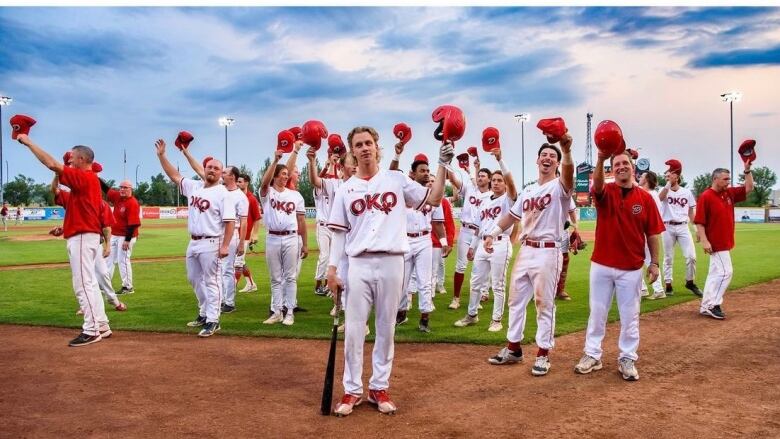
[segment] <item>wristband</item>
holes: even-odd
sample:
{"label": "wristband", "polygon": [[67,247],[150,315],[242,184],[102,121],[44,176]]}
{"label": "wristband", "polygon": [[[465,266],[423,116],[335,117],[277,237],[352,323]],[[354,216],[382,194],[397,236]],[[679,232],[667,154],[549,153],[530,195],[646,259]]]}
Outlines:
{"label": "wristband", "polygon": [[504,176],[505,175],[509,173],[509,172],[506,167],[505,163],[503,160],[503,159],[498,161],[499,166]]}
{"label": "wristband", "polygon": [[654,265],[658,268],[660,268],[660,265],[656,262],[652,262],[648,265],[650,266]]}
{"label": "wristband", "polygon": [[495,238],[503,232],[503,228],[502,230],[497,224],[488,234],[489,235],[495,239]]}
{"label": "wristband", "polygon": [[394,156],[393,161],[399,162],[400,160],[400,154],[398,153],[397,152]]}
{"label": "wristband", "polygon": [[440,238],[439,240],[442,247],[448,246],[448,242],[445,236],[444,238]]}

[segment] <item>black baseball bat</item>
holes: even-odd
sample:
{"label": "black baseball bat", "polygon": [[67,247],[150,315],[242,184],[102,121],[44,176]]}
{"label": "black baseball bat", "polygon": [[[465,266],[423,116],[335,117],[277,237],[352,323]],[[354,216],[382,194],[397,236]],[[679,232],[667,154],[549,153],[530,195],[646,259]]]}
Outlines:
{"label": "black baseball bat", "polygon": [[333,392],[335,369],[336,353],[336,349],[339,321],[339,315],[341,291],[340,290],[336,297],[336,311],[333,322],[331,341],[323,388],[321,404],[321,414],[327,416],[331,414]]}

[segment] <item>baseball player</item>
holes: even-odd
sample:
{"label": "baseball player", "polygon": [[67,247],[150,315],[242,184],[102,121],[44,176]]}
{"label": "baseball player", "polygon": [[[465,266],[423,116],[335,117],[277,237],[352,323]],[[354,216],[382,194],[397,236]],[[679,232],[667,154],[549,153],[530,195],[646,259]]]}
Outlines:
{"label": "baseball player", "polygon": [[[640,176],[639,183],[640,187],[649,193],[658,207],[659,213],[662,212],[662,205],[656,190],[657,184],[657,177],[655,173],[651,171],[647,171]],[[649,295],[649,290],[644,278],[642,278],[641,296],[651,300],[661,299],[667,297],[662,286],[662,279],[660,275],[652,284],[653,290],[653,295]],[[649,267],[651,260],[651,254],[648,246],[646,244],[645,249],[645,259],[644,263],[646,267]]]}
{"label": "baseball player", "polygon": [[[315,294],[322,296],[328,295],[330,292],[327,290],[325,277],[328,259],[331,237],[331,233],[327,226],[327,219],[330,212],[330,203],[332,199],[333,193],[329,193],[323,190],[322,181],[317,172],[316,153],[312,147],[307,152],[307,157],[309,160],[309,177],[313,184],[316,180],[320,185],[314,184],[314,198],[316,214],[315,220],[316,224],[316,234],[319,251],[315,275]],[[336,174],[336,165],[340,158],[339,154],[329,150],[328,155],[327,164],[323,170],[324,178],[332,180],[338,184],[342,181]]]}
{"label": "baseball player", "polygon": [[[294,144],[294,148],[287,161],[286,164],[288,171],[289,178],[287,180],[286,188],[297,192],[300,173],[297,163],[297,157],[300,150],[304,144],[302,140],[298,139]],[[300,277],[300,272],[302,267],[303,255],[302,252],[297,261],[295,278]],[[298,237],[300,247],[303,248],[304,243],[300,234]],[[286,315],[286,308],[285,306],[282,313]]]}
{"label": "baseball player", "polygon": [[191,236],[186,255],[187,277],[195,292],[198,302],[199,313],[195,320],[188,323],[188,327],[203,327],[198,335],[202,337],[209,337],[221,329],[219,321],[223,294],[223,259],[228,256],[233,238],[236,221],[235,203],[230,202],[228,190],[219,183],[223,173],[223,165],[219,160],[211,159],[206,162],[203,180],[195,180],[183,177],[167,158],[165,150],[166,146],[164,140],[159,139],[155,144],[158,157],[162,167],[167,176],[180,187],[181,193],[189,199],[188,214],[188,229]]}
{"label": "baseball player", "polygon": [[100,220],[101,192],[97,177],[92,171],[92,163],[94,159],[94,153],[90,147],[78,145],[72,148],[72,166],[65,166],[33,142],[27,134],[18,134],[17,140],[28,148],[40,162],[59,176],[59,180],[72,189],[66,204],[66,212],[63,227],[63,232],[67,245],[74,291],[80,307],[84,310],[84,320],[81,333],[69,342],[69,346],[76,347],[85,346],[102,340],[102,334],[112,335],[109,325],[101,326],[100,322],[107,321],[104,304],[100,294],[95,273],[96,259],[100,257],[100,242],[101,224]]}
{"label": "baseball player", "polygon": [[460,298],[462,286],[468,262],[467,254],[473,239],[478,231],[478,227],[474,224],[476,215],[478,214],[483,202],[492,196],[491,187],[491,170],[484,168],[479,168],[480,164],[479,160],[475,158],[474,163],[474,168],[469,168],[474,174],[461,182],[455,172],[447,172],[449,180],[458,192],[458,196],[463,200],[463,206],[461,210],[461,227],[457,239],[456,258],[453,298],[449,306],[450,309],[458,309],[460,305]]}
{"label": "baseball player", "polygon": [[[478,229],[470,240],[471,244],[467,254],[468,260],[473,260],[474,264],[471,275],[469,305],[466,316],[453,323],[457,327],[464,327],[474,325],[478,322],[478,311],[482,289],[488,284],[488,276],[492,281],[493,301],[492,319],[487,331],[497,332],[503,329],[502,320],[505,303],[506,270],[512,255],[512,248],[510,237],[514,223],[507,225],[505,230],[493,237],[488,238],[498,220],[507,213],[518,198],[517,192],[513,179],[502,158],[501,149],[495,149],[491,152],[496,158],[501,169],[492,173],[491,182],[492,195],[483,201],[472,218],[472,222]],[[495,242],[489,250],[480,244],[485,238]]]}
{"label": "baseball player", "polygon": [[751,168],[753,160],[746,160],[744,165],[745,185],[737,187],[730,187],[731,180],[729,170],[721,168],[715,169],[712,174],[712,185],[699,196],[698,205],[695,220],[698,235],[704,252],[710,255],[710,263],[700,308],[700,314],[719,320],[725,319],[725,314],[722,309],[723,296],[731,281],[733,273],[730,251],[734,246],[734,204],[746,200],[748,194],[753,190],[754,184]]}
{"label": "baseball player", "polygon": [[246,228],[246,232],[244,238],[244,253],[236,255],[235,264],[235,278],[237,284],[243,274],[246,279],[246,285],[239,292],[245,293],[257,291],[257,286],[253,279],[245,259],[248,247],[257,243],[260,223],[262,216],[258,201],[250,189],[251,178],[246,174],[240,174],[237,183],[238,187],[246,196],[248,200],[248,211]]}
{"label": "baseball player", "polygon": [[[375,340],[372,358],[373,373],[369,381],[368,401],[376,406],[381,413],[394,413],[397,407],[387,392],[394,354],[395,314],[401,298],[403,284],[404,254],[410,250],[406,234],[406,207],[422,208],[426,205],[438,206],[442,197],[445,172],[443,165],[439,167],[434,185],[430,190],[401,173],[379,168],[380,150],[377,131],[371,127],[359,126],[350,131],[346,141],[357,162],[357,173],[337,190],[331,209],[328,225],[333,232],[328,270],[328,285],[336,301],[345,283],[348,290],[345,318],[345,361],[343,382],[345,393],[335,411],[338,416],[350,415],[354,406],[362,402],[363,388],[362,382],[364,329],[373,306],[375,315]],[[345,252],[349,259],[349,270],[344,281],[337,276],[337,267]],[[444,143],[440,153],[440,163],[448,164],[454,155],[451,143]]]}
{"label": "baseball player", "polygon": [[[261,201],[265,215],[265,223],[268,230],[266,240],[266,258],[271,279],[271,316],[262,323],[267,324],[281,323],[288,326],[294,325],[294,311],[297,305],[297,282],[299,261],[308,255],[306,232],[304,199],[299,192],[288,188],[289,173],[288,166],[277,164],[284,153],[277,150],[274,155],[274,159],[263,175],[260,190]],[[287,311],[283,315],[283,306]]]}
{"label": "baseball player", "polygon": [[16,225],[21,225],[21,224],[23,220],[23,211],[21,206],[18,206],[16,211],[15,224]]}
{"label": "baseball player", "polygon": [[0,208],[0,220],[2,221],[4,229],[7,233],[7,222],[9,217],[9,213],[8,202],[4,201],[2,205],[2,208]]}
{"label": "baseball player", "polygon": [[[560,149],[553,144],[545,143],[537,151],[538,181],[525,187],[522,194],[508,211],[504,212],[502,216],[484,236],[484,247],[486,251],[495,251],[495,240],[517,220],[522,220],[522,230],[520,238],[523,247],[512,271],[510,279],[509,314],[509,327],[507,333],[507,345],[487,361],[491,364],[498,365],[515,363],[522,360],[523,356],[520,344],[524,336],[527,306],[533,297],[536,308],[537,330],[535,340],[538,347],[537,356],[531,371],[534,376],[545,376],[550,370],[549,352],[554,346],[555,316],[555,298],[563,257],[560,246],[564,238],[563,226],[571,205],[574,176],[574,165],[571,155],[572,136],[565,134],[560,140]],[[559,164],[561,168],[560,178],[556,176]]]}
{"label": "baseball player", "polygon": [[585,374],[602,368],[602,351],[601,344],[605,334],[606,323],[613,296],[616,296],[621,327],[619,341],[618,371],[626,381],[634,381],[640,378],[634,362],[638,359],[641,276],[646,242],[650,250],[651,260],[648,270],[651,284],[658,278],[659,234],[665,229],[654,201],[648,193],[637,186],[634,177],[634,166],[627,152],[618,153],[610,158],[615,182],[604,184],[604,161],[611,156],[599,150],[591,191],[595,204],[598,218],[590,274],[590,313],[587,327],[584,354],[575,368],[575,372]]}
{"label": "baseball player", "polygon": [[696,264],[696,254],[693,239],[688,224],[693,222],[695,214],[696,200],[691,190],[680,185],[682,166],[678,160],[670,160],[665,163],[670,167],[665,173],[667,184],[660,192],[658,196],[662,206],[662,216],[666,229],[663,234],[664,260],[664,266],[663,275],[666,285],[665,291],[667,295],[674,295],[672,286],[673,276],[674,246],[679,242],[686,264],[686,282],[685,287],[700,298],[703,294],[695,284]]}
{"label": "baseball player", "polygon": [[[576,210],[576,205],[573,198],[570,198],[570,204],[568,208],[568,220],[564,221],[563,232],[561,243],[562,262],[561,269],[557,284],[555,300],[571,301],[570,295],[565,291],[565,287],[570,259],[571,240],[571,236],[578,233]],[[577,255],[577,248],[572,252]],[[572,233],[569,232],[569,227],[572,227]]]}
{"label": "baseball player", "polygon": [[[410,249],[404,256],[404,273],[403,292],[409,291],[409,286],[412,274],[415,275],[415,289],[418,293],[418,305],[421,315],[418,328],[421,332],[430,333],[429,320],[430,313],[434,311],[432,285],[433,277],[432,273],[433,265],[433,244],[429,236],[433,232],[437,236],[445,239],[444,226],[444,215],[441,206],[434,207],[426,205],[421,208],[407,207],[406,212],[406,234]],[[413,180],[423,186],[428,187],[429,174],[429,166],[427,157],[423,154],[417,154],[414,158],[409,176]],[[408,294],[402,294],[396,318],[396,324],[404,324],[407,320],[407,311],[411,304]],[[390,170],[397,170],[400,156],[404,148],[404,143],[398,142],[395,147],[396,155],[391,162]]]}
{"label": "baseball player", "polygon": [[131,261],[132,250],[137,240],[140,226],[140,206],[137,200],[132,194],[132,184],[129,180],[125,180],[120,183],[118,191],[110,187],[101,179],[101,186],[113,208],[113,222],[111,226],[110,253],[107,262],[109,279],[113,278],[114,268],[118,264],[122,285],[118,294],[134,294],[133,275]]}

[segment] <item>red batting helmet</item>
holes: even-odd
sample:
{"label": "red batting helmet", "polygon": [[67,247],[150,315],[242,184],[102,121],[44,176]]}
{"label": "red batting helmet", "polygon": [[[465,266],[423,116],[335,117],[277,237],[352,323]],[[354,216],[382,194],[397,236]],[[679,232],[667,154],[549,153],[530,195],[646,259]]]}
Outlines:
{"label": "red batting helmet", "polygon": [[476,146],[470,146],[467,150],[468,155],[469,155],[476,158],[478,157],[478,151]]}
{"label": "red batting helmet", "polygon": [[393,128],[393,132],[395,137],[404,145],[405,145],[411,140],[412,136],[412,130],[407,124],[403,123],[397,123]]}
{"label": "red batting helmet", "polygon": [[458,159],[458,164],[462,169],[467,170],[469,165],[469,154],[467,153],[462,153],[456,156],[457,161]]}
{"label": "red batting helmet", "polygon": [[541,119],[537,124],[537,126],[547,138],[548,142],[553,143],[557,143],[566,134],[567,130],[564,120],[561,117],[555,118]]}
{"label": "red batting helmet", "polygon": [[680,161],[676,159],[670,159],[665,162],[666,165],[670,167],[667,170],[667,172],[671,172],[680,175],[682,171],[682,165]]}
{"label": "red batting helmet", "polygon": [[413,161],[414,162],[421,161],[427,163],[429,163],[429,161],[426,155],[421,153],[420,153],[416,155],[415,154]]}
{"label": "red batting helmet", "polygon": [[305,122],[302,128],[302,135],[301,140],[316,150],[320,148],[322,140],[328,137],[328,132],[325,126],[321,121],[314,120],[310,120]]}
{"label": "red batting helmet", "polygon": [[624,142],[622,131],[616,123],[610,120],[603,120],[597,127],[594,134],[594,140],[599,151],[606,155],[612,156],[625,150],[625,140]]}
{"label": "red batting helmet", "polygon": [[462,111],[457,107],[450,105],[444,105],[435,109],[432,114],[432,120],[438,124],[434,134],[435,139],[443,142],[449,140],[454,142],[460,139],[465,134],[466,122],[465,117]]}
{"label": "red batting helmet", "polygon": [[342,157],[346,152],[346,147],[343,140],[339,134],[333,133],[328,136],[328,155],[336,154]]}
{"label": "red batting helmet", "polygon": [[191,141],[194,140],[194,136],[190,133],[186,131],[180,131],[175,141],[175,146],[180,150],[187,149]]}
{"label": "red batting helmet", "polygon": [[95,161],[93,161],[91,167],[92,172],[96,174],[102,172],[103,168],[101,164]]}

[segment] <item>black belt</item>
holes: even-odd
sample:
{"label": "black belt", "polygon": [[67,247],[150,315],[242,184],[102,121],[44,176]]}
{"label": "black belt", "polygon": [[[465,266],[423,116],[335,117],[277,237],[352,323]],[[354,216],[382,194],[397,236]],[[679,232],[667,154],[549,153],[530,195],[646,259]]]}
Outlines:
{"label": "black belt", "polygon": [[327,222],[323,221],[318,221],[317,224],[321,226],[327,226]]}
{"label": "black belt", "polygon": [[194,240],[211,239],[215,239],[220,237],[217,236],[205,236],[191,235],[191,239]]}
{"label": "black belt", "polygon": [[668,221],[664,223],[666,224],[673,225],[685,225],[689,222],[686,221],[684,222]]}
{"label": "black belt", "polygon": [[281,236],[286,236],[290,235],[295,234],[298,232],[296,231],[275,231],[269,230],[268,233],[272,235]]}
{"label": "black belt", "polygon": [[[499,235],[493,238],[496,241],[501,241],[501,240],[506,238],[506,236],[504,235]],[[483,240],[492,235],[486,235],[482,237]]]}
{"label": "black belt", "polygon": [[524,246],[525,245],[536,248],[554,248],[558,246],[556,242],[548,241],[535,241],[526,239],[524,242]]}
{"label": "black belt", "polygon": [[422,231],[424,232],[416,233],[407,233],[407,236],[411,238],[421,237],[430,234],[430,231]]}

